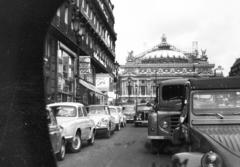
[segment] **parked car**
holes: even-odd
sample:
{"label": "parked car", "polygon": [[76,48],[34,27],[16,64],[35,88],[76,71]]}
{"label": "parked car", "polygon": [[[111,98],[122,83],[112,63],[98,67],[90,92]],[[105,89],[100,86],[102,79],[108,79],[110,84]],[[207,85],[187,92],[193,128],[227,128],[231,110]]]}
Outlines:
{"label": "parked car", "polygon": [[56,118],[53,113],[51,109],[49,108],[46,109],[47,113],[47,117],[49,132],[51,142],[53,151],[56,155],[57,160],[64,160],[66,151],[65,146],[65,138],[63,134],[63,127],[59,126],[57,122]]}
{"label": "parked car", "polygon": [[121,128],[121,118],[119,113],[118,110],[117,106],[109,106],[109,108],[111,116],[113,116],[115,121],[116,126],[116,130],[119,131]]}
{"label": "parked car", "polygon": [[151,142],[152,147],[151,147],[153,152],[159,151],[164,152],[165,148],[170,145],[175,144],[173,141],[173,133],[174,129],[178,126],[179,122],[180,115],[182,110],[182,103],[185,92],[185,86],[188,82],[188,79],[184,79],[180,78],[178,79],[174,79],[164,80],[159,83],[156,90],[156,96],[155,103],[153,107],[154,111],[149,114],[148,121],[148,138]]}
{"label": "parked car", "polygon": [[109,106],[107,105],[102,105],[98,104],[100,105],[90,105],[87,107],[89,118],[93,120],[96,125],[96,131],[98,134],[103,133],[105,134],[108,139],[114,131],[116,126],[115,123],[115,119],[110,113]]}
{"label": "parked car", "polygon": [[125,127],[126,125],[126,115],[124,115],[123,111],[122,107],[123,108],[122,106],[117,106],[117,109],[120,116],[121,123],[121,127]]}
{"label": "parked car", "polygon": [[123,105],[123,112],[126,117],[127,124],[128,123],[133,123],[134,121],[135,111],[136,113],[135,109],[135,105]]}
{"label": "parked car", "polygon": [[196,166],[201,167],[213,166],[218,167],[239,167],[240,161],[240,107],[239,103],[240,99],[240,78],[233,78],[218,78],[196,79],[190,79],[186,87],[186,95],[184,99],[184,106],[180,118],[180,125],[174,132],[173,139],[181,145],[186,145],[187,152],[178,153],[173,155],[172,162],[173,167],[183,166],[188,167]]}
{"label": "parked car", "polygon": [[59,103],[55,103],[47,105],[47,106],[51,108],[56,116],[58,123],[64,128],[63,133],[67,142],[68,149],[72,152],[79,152],[81,148],[82,144],[83,139],[84,140],[88,141],[89,144],[93,144],[95,140],[95,125],[93,121],[87,116],[87,112],[85,107],[84,105],[80,103],[70,102],[61,102]]}
{"label": "parked car", "polygon": [[135,126],[148,126],[148,117],[149,115],[153,110],[152,106],[149,103],[149,105],[146,103],[140,103],[142,104],[138,104],[136,107],[136,113],[134,117],[134,122]]}

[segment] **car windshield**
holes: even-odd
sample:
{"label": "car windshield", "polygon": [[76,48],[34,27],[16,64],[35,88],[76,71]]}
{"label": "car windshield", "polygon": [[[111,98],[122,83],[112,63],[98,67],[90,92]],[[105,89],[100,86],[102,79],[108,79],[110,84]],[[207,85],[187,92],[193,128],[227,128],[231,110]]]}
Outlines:
{"label": "car windshield", "polygon": [[57,117],[75,117],[77,116],[77,112],[76,107],[72,106],[55,106],[50,108],[54,109],[53,110],[53,111]]}
{"label": "car windshield", "polygon": [[88,106],[88,113],[89,115],[102,114],[108,114],[108,112],[106,111],[108,111],[106,106]]}
{"label": "car windshield", "polygon": [[196,114],[206,115],[216,114],[231,115],[240,114],[239,112],[240,108],[240,90],[221,90],[217,91],[199,92],[193,94],[193,112]]}
{"label": "car windshield", "polygon": [[151,110],[151,107],[145,106],[137,106],[137,111],[147,111]]}
{"label": "car windshield", "polygon": [[117,113],[117,110],[114,108],[110,108],[110,113],[115,114]]}
{"label": "car windshield", "polygon": [[135,106],[124,106],[125,108],[123,111],[123,113],[134,113],[135,111]]}

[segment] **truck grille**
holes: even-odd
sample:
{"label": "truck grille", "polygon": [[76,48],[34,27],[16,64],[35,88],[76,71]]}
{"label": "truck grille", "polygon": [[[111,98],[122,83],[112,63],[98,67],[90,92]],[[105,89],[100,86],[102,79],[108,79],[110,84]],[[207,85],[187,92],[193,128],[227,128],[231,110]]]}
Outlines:
{"label": "truck grille", "polygon": [[179,123],[179,119],[180,115],[171,115],[170,118],[170,130],[171,134],[172,134],[174,130],[178,127]]}

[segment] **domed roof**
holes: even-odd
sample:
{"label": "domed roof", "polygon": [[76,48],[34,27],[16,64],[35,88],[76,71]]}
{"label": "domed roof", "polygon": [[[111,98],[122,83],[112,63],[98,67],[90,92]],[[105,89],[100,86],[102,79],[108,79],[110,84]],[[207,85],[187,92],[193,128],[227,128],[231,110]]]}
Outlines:
{"label": "domed roof", "polygon": [[185,56],[184,53],[178,49],[177,49],[173,46],[167,43],[167,40],[165,35],[163,34],[162,38],[162,42],[158,45],[152,49],[145,52],[138,57],[145,60],[148,59],[170,59],[168,60],[178,59],[187,60],[186,54]]}
{"label": "domed roof", "polygon": [[186,58],[186,56],[181,52],[176,51],[172,50],[166,50],[158,49],[153,51],[149,53],[148,53],[143,56],[144,59],[149,58]]}
{"label": "domed roof", "polygon": [[138,58],[142,59],[142,64],[143,62],[145,63],[154,62],[155,59],[156,61],[156,63],[163,62],[161,61],[162,59],[164,63],[166,61],[169,62],[180,62],[178,63],[187,62],[188,60],[188,59],[184,53],[178,49],[171,45],[167,43],[167,39],[164,33],[162,37],[162,41],[161,43],[150,50],[147,51],[141,54]]}

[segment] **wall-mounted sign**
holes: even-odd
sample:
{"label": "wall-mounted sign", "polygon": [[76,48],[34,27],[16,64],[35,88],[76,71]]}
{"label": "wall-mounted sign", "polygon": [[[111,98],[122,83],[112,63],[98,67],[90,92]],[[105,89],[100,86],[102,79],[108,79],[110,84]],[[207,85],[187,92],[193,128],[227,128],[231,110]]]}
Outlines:
{"label": "wall-mounted sign", "polygon": [[79,59],[79,72],[80,76],[82,74],[88,74],[92,71],[90,70],[91,68],[91,60],[90,56],[80,56]]}

